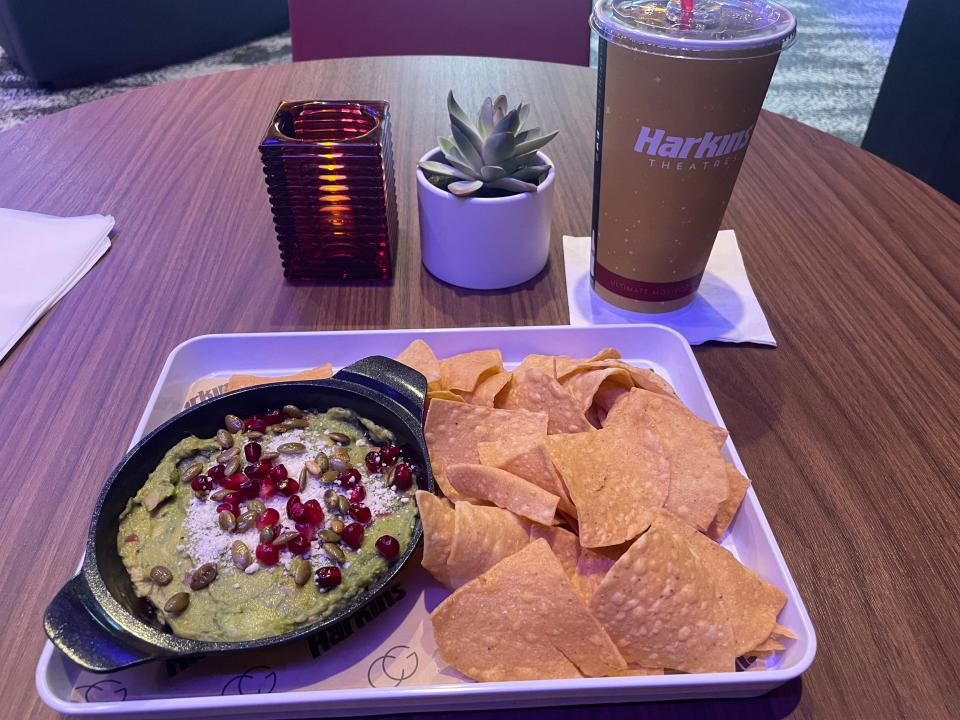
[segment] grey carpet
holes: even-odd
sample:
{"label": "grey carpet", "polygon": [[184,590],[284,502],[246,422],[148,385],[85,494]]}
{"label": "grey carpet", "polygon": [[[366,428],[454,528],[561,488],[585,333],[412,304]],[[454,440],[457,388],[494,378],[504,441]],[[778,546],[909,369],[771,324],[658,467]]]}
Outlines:
{"label": "grey carpet", "polygon": [[[801,121],[856,144],[862,139],[899,26],[907,0],[786,0],[799,18],[799,41],[781,58],[764,107]],[[195,61],[90,86],[62,91],[50,91],[39,88],[22,74],[0,50],[0,131],[32,118],[137,87],[216,72],[290,61],[290,34],[280,34]]]}

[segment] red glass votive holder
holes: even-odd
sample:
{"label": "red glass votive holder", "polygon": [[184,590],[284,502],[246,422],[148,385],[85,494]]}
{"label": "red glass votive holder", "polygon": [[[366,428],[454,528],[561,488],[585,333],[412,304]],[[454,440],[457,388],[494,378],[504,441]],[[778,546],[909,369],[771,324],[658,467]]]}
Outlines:
{"label": "red glass votive holder", "polygon": [[380,101],[285,101],[280,104],[259,146],[286,278],[356,279],[391,279],[396,255],[397,215],[388,103]]}

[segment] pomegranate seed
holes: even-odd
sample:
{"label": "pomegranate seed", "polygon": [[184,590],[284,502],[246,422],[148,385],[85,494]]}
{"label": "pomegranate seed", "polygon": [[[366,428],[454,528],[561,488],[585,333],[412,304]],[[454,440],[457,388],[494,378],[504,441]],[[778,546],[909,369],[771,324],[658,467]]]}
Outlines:
{"label": "pomegranate seed", "polygon": [[310,550],[310,541],[302,535],[298,535],[287,542],[287,546],[288,550],[295,555],[302,555]]}
{"label": "pomegranate seed", "polygon": [[317,569],[316,574],[316,583],[322,589],[328,590],[334,588],[340,584],[342,580],[341,572],[339,568],[332,566],[326,566]]}
{"label": "pomegranate seed", "polygon": [[269,474],[272,479],[278,483],[282,480],[288,477],[288,472],[283,464],[279,464],[274,466],[269,470]]}
{"label": "pomegranate seed", "polygon": [[256,442],[249,442],[244,447],[244,456],[249,463],[255,463],[259,460],[262,453],[262,446]]}
{"label": "pomegranate seed", "polygon": [[232,512],[235,516],[239,516],[240,512],[239,507],[237,504],[226,502],[221,502],[216,508],[216,512],[219,513],[224,511],[228,511]]}
{"label": "pomegranate seed", "polygon": [[296,504],[303,504],[299,496],[300,495],[292,495],[287,501],[286,505],[286,509],[288,516],[292,507]]}
{"label": "pomegranate seed", "polygon": [[371,450],[365,457],[364,461],[369,473],[375,473],[379,471],[383,463],[380,453]]}
{"label": "pomegranate seed", "polygon": [[269,477],[270,465],[269,461],[260,461],[255,464],[250,464],[245,467],[243,472],[250,478],[261,479]]}
{"label": "pomegranate seed", "polygon": [[348,498],[351,503],[360,503],[366,498],[366,491],[364,486],[361,484],[350,489],[347,494]]}
{"label": "pomegranate seed", "polygon": [[340,472],[337,479],[341,487],[348,488],[352,487],[361,481],[361,474],[354,468]]}
{"label": "pomegranate seed", "polygon": [[231,490],[238,490],[242,483],[246,481],[247,477],[241,473],[237,473],[222,480],[220,484],[224,487]]}
{"label": "pomegranate seed", "polygon": [[252,430],[254,423],[261,421],[260,416],[254,415],[247,418],[243,421],[245,430],[248,431]]}
{"label": "pomegranate seed", "polygon": [[309,522],[309,514],[308,512],[302,503],[294,503],[288,510],[288,517],[296,523]]}
{"label": "pomegranate seed", "polygon": [[295,528],[307,541],[311,540],[315,537],[316,529],[314,525],[307,523],[296,523]]}
{"label": "pomegranate seed", "polygon": [[375,545],[378,551],[383,557],[389,561],[393,560],[398,556],[400,549],[400,545],[397,539],[388,535],[384,535],[377,539]]}
{"label": "pomegranate seed", "polygon": [[341,534],[342,539],[352,548],[356,550],[361,546],[364,534],[364,529],[362,525],[355,522],[346,526]]}
{"label": "pomegranate seed", "polygon": [[232,492],[223,497],[223,502],[229,503],[236,506],[239,506],[243,499],[242,495],[238,492]]}
{"label": "pomegranate seed", "polygon": [[191,481],[191,488],[196,492],[208,492],[214,488],[214,482],[210,477],[200,474]]}
{"label": "pomegranate seed", "polygon": [[242,483],[238,491],[245,500],[250,500],[258,497],[261,487],[260,482],[255,479],[248,479],[243,483]]}
{"label": "pomegranate seed", "polygon": [[277,510],[273,508],[267,508],[256,518],[256,526],[258,530],[263,530],[267,525],[271,525],[275,526],[279,524],[280,520],[280,516]]}
{"label": "pomegranate seed", "polygon": [[402,491],[410,488],[413,483],[413,473],[411,467],[405,463],[400,463],[395,466],[393,477],[393,483],[397,489]]}
{"label": "pomegranate seed", "polygon": [[207,475],[216,480],[222,479],[225,475],[225,466],[222,464],[216,464],[207,470]]}
{"label": "pomegranate seed", "polygon": [[277,482],[277,490],[287,497],[295,494],[301,489],[298,481],[291,478],[286,478]]}
{"label": "pomegranate seed", "polygon": [[399,448],[395,445],[388,445],[380,449],[379,453],[384,464],[393,465],[397,460],[400,454]]}
{"label": "pomegranate seed", "polygon": [[255,553],[258,561],[264,565],[274,565],[279,561],[280,547],[270,544],[261,543],[257,545]]}
{"label": "pomegranate seed", "polygon": [[261,417],[263,421],[267,426],[277,424],[283,421],[283,416],[280,410],[273,409],[275,410],[270,410]]}
{"label": "pomegranate seed", "polygon": [[276,484],[268,477],[260,481],[260,489],[259,496],[264,499],[268,499],[272,497],[276,494]]}
{"label": "pomegranate seed", "polygon": [[324,515],[323,510],[318,500],[312,499],[303,504],[303,506],[306,511],[310,523],[314,525],[318,525],[322,523],[324,519]]}
{"label": "pomegranate seed", "polygon": [[372,514],[369,508],[363,505],[352,503],[349,510],[349,515],[358,522],[366,524],[372,519]]}
{"label": "pomegranate seed", "polygon": [[262,419],[256,419],[248,430],[263,433],[265,433],[267,425]]}

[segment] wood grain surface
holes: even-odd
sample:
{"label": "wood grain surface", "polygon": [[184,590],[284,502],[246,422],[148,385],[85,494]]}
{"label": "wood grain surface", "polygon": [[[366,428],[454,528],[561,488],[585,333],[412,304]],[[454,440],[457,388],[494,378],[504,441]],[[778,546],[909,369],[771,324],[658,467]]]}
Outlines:
{"label": "wood grain surface", "polygon": [[[127,93],[44,118],[0,134],[0,206],[58,214],[112,213],[118,221],[113,249],[24,339],[0,365],[0,412],[7,429],[0,439],[7,495],[0,508],[0,658],[0,690],[6,718],[51,717],[34,689],[33,672],[44,638],[40,620],[45,604],[76,567],[92,503],[105,476],[124,451],[166,355],[182,340],[204,332],[567,323],[560,235],[589,233],[596,73],[587,69],[527,62],[457,58],[381,58],[303,63],[210,76]],[[737,231],[750,277],[780,345],[777,349],[707,344],[696,353],[818,630],[819,655],[803,679],[752,700],[530,710],[527,718],[947,718],[960,713],[960,562],[958,441],[960,437],[960,209],[927,187],[855,147],[778,116],[762,116],[724,225]],[[538,278],[511,292],[465,292],[436,282],[419,264],[414,162],[444,130],[443,96],[452,86],[467,107],[498,91],[533,103],[536,124],[562,129],[548,149],[559,170],[550,265]],[[392,102],[401,230],[398,276],[393,285],[292,285],[283,281],[256,147],[278,100],[313,98],[384,98]],[[513,715],[475,712],[456,718],[507,717]]]}

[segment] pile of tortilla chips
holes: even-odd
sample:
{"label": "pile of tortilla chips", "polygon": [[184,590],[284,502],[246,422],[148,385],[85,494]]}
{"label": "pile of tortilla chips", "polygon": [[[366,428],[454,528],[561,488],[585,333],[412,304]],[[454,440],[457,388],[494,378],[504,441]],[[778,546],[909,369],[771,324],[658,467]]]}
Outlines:
{"label": "pile of tortilla chips", "polygon": [[735,671],[737,657],[763,657],[783,649],[782,639],[794,637],[776,621],[787,599],[781,590],[764,581],[719,544],[750,484],[720,453],[728,433],[698,418],[679,399],[669,383],[651,370],[629,366],[614,349],[604,349],[589,359],[529,354],[512,372],[505,370],[499,350],[479,350],[439,360],[425,342],[417,339],[397,359],[425,375],[430,393],[425,432],[435,476],[446,498],[421,491],[416,494],[424,529],[423,567],[454,592],[431,614],[434,632],[442,658],[465,676],[482,681],[622,675]]}

